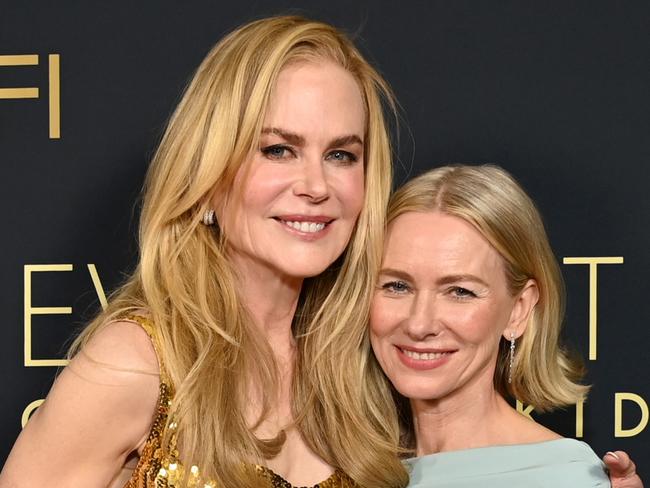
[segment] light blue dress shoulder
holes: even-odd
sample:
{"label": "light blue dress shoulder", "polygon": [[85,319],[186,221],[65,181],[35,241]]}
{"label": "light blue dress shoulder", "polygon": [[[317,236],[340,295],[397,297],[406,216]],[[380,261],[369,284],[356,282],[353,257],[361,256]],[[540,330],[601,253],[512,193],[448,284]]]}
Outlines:
{"label": "light blue dress shoulder", "polygon": [[417,458],[412,458],[405,461],[410,470],[411,480],[408,488],[460,488],[481,487],[571,488],[610,487],[610,483],[602,462],[586,443],[572,439],[559,439],[538,443],[488,447],[438,453]]}

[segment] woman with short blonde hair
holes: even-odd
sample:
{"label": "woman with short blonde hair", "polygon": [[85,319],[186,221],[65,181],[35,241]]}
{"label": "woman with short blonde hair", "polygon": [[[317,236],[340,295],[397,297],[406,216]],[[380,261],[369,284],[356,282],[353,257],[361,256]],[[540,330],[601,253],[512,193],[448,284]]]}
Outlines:
{"label": "woman with short blonde hair", "polygon": [[499,393],[512,398],[516,398],[541,412],[583,401],[589,388],[577,382],[583,377],[583,363],[574,356],[569,356],[559,343],[564,314],[564,285],[559,266],[552,250],[540,215],[535,204],[511,175],[499,167],[490,165],[476,166],[458,165],[437,168],[409,181],[393,195],[389,204],[388,223],[407,212],[428,212],[437,211],[460,218],[472,224],[503,257],[508,285],[513,295],[520,291],[528,279],[536,279],[540,297],[529,319],[525,334],[516,341],[517,355],[509,372],[510,344],[505,339],[500,345],[494,383]]}
{"label": "woman with short blonde hair", "polygon": [[570,358],[560,344],[560,330],[563,319],[563,289],[560,271],[549,244],[540,215],[531,199],[510,175],[500,167],[456,165],[434,169],[410,181],[394,194],[389,204],[387,241],[371,310],[370,338],[377,362],[395,388],[403,426],[403,446],[414,450],[418,457],[410,460],[412,488],[494,486],[526,486],[563,487],[610,486],[601,461],[585,443],[562,437],[518,413],[507,400],[518,399],[543,411],[583,401],[589,387],[578,382],[582,375],[581,364]]}

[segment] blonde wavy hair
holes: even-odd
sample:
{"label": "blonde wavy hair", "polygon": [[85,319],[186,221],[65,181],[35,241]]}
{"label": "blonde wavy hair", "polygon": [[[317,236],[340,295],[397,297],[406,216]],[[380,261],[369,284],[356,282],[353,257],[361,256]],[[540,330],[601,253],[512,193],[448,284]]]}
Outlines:
{"label": "blonde wavy hair", "polygon": [[181,461],[200,466],[204,477],[224,487],[255,487],[260,483],[248,467],[278,453],[284,438],[257,439],[245,417],[251,385],[264,385],[261,423],[278,393],[278,373],[269,344],[259,334],[237,292],[237,281],[226,253],[226,235],[200,223],[216,191],[229,193],[237,170],[257,147],[271,91],[281,70],[290,63],[333,61],[354,76],[361,90],[366,111],[365,158],[365,202],[345,253],[323,274],[305,281],[293,326],[299,353],[293,381],[294,421],[311,449],[332,466],[342,469],[361,486],[384,487],[405,486],[409,478],[395,455],[399,431],[388,386],[380,375],[368,375],[368,347],[365,332],[373,279],[368,279],[379,268],[387,202],[391,186],[391,147],[384,113],[387,108],[396,111],[390,88],[345,35],[330,25],[295,16],[281,16],[254,21],[230,33],[211,50],[198,69],[170,121],[146,177],[139,235],[140,261],[131,278],[112,296],[108,308],[88,326],[72,348],[73,355],[101,326],[135,311],[146,310],[154,326],[162,361],[176,391],[170,414],[177,421]]}
{"label": "blonde wavy hair", "polygon": [[[474,226],[502,256],[508,285],[513,297],[521,290],[529,279],[536,280],[539,291],[539,298],[523,334],[517,341],[511,383],[508,382],[509,342],[503,339],[500,345],[494,379],[495,389],[505,397],[514,397],[540,411],[546,411],[583,400],[589,388],[579,383],[584,373],[581,361],[569,354],[560,344],[560,333],[564,315],[564,286],[559,266],[552,251],[540,214],[532,200],[510,174],[501,168],[493,165],[474,166],[454,165],[439,168],[425,173],[409,181],[392,196],[389,205],[388,224],[406,212],[440,212],[460,218]],[[402,422],[407,414],[402,412]]]}

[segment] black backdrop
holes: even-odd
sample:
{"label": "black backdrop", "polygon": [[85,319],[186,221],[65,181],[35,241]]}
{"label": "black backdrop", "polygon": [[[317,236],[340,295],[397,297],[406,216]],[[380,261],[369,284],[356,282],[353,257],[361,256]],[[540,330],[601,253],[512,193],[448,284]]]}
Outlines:
{"label": "black backdrop", "polygon": [[[214,42],[238,24],[269,14],[295,12],[329,21],[355,35],[359,45],[393,85],[403,110],[396,175],[398,182],[435,165],[451,162],[497,162],[515,174],[539,203],[567,282],[569,298],[566,337],[586,358],[593,390],[585,406],[534,418],[565,435],[583,437],[599,453],[616,448],[628,449],[644,471],[650,460],[648,413],[647,349],[650,342],[650,299],[646,293],[650,259],[648,161],[650,154],[650,3],[643,1],[363,1],[243,1],[237,2],[152,0],[135,2],[5,2],[0,10],[0,198],[3,221],[0,292],[0,372],[0,460],[5,460],[29,404],[45,396],[70,337],[98,308],[102,291],[114,288],[135,262],[136,201],[148,160],[187,79]],[[610,264],[595,264],[595,258],[608,258]]]}

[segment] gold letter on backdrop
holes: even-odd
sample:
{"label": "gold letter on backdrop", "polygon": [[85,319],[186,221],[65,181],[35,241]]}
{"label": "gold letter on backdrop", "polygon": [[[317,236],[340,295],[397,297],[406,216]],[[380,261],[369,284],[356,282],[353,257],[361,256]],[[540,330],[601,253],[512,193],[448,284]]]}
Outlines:
{"label": "gold letter on backdrop", "polygon": [[22,428],[24,428],[34,410],[36,410],[44,401],[44,399],[40,399],[32,402],[25,408],[23,414],[22,413],[21,424]]}
{"label": "gold letter on backdrop", "polygon": [[52,139],[60,139],[60,56],[57,54],[50,54],[48,58],[49,64],[49,137]]}
{"label": "gold letter on backdrop", "polygon": [[74,270],[72,264],[52,264],[48,265],[24,265],[24,366],[28,367],[33,366],[64,366],[69,362],[64,359],[32,359],[32,315],[57,314],[72,314],[72,307],[33,307],[31,296],[31,281],[33,272],[61,272]]}
{"label": "gold letter on backdrop", "polygon": [[[48,91],[49,99],[49,139],[60,139],[60,54],[50,54],[48,57],[48,75],[49,87]],[[21,88],[0,88],[0,99],[39,99],[39,87],[23,87]],[[0,66],[34,66],[39,64],[39,56],[34,54],[27,55],[0,55]]]}
{"label": "gold letter on backdrop", "polygon": [[584,422],[584,401],[581,401],[576,404],[576,432],[575,436],[578,438],[582,438],[584,434],[584,430],[583,426]]}
{"label": "gold letter on backdrop", "polygon": [[589,360],[597,360],[597,268],[598,264],[623,264],[624,260],[623,257],[566,257],[562,260],[564,264],[589,264]]}
{"label": "gold letter on backdrop", "polygon": [[[632,437],[637,435],[644,430],[648,423],[649,419],[649,412],[648,405],[642,397],[633,393],[615,393],[615,437]],[[623,403],[624,400],[635,402],[640,407],[641,413],[641,419],[637,426],[631,429],[623,429],[622,415]]]}
{"label": "gold letter on backdrop", "polygon": [[521,414],[529,418],[529,419],[534,421],[534,420],[530,414],[534,411],[534,406],[530,405],[524,408],[524,404],[518,400],[516,400],[516,410]]}
{"label": "gold letter on backdrop", "polygon": [[[27,87],[23,88],[0,88],[0,99],[14,99],[37,98],[39,97],[39,89],[36,87]],[[0,66],[27,66],[38,65],[39,61],[38,55],[0,55]]]}
{"label": "gold letter on backdrop", "polygon": [[[64,359],[32,359],[32,324],[31,319],[32,315],[57,314],[72,314],[72,307],[32,307],[31,288],[32,272],[60,272],[73,270],[73,264],[51,264],[49,265],[24,265],[24,364],[26,367],[33,366],[64,366],[69,362]],[[91,263],[87,265],[96,294],[103,309],[107,309],[107,301],[105,293],[95,265]]]}
{"label": "gold letter on backdrop", "polygon": [[107,299],[101,282],[96,268],[95,264],[88,264],[87,266],[97,295],[101,305],[102,309],[105,310],[108,306]]}

